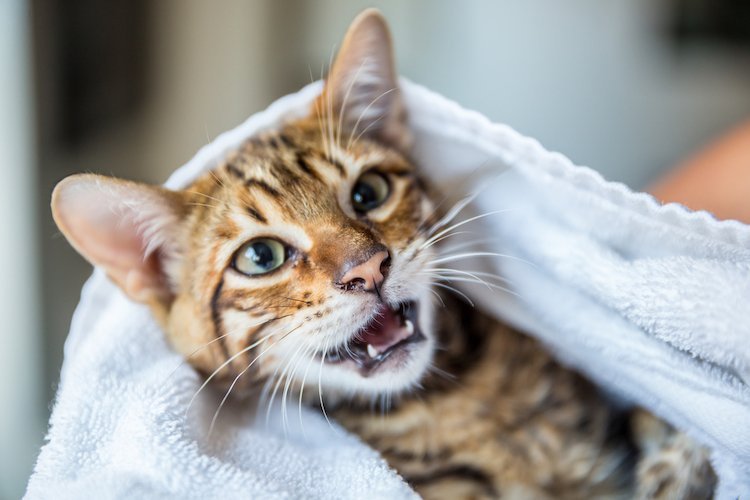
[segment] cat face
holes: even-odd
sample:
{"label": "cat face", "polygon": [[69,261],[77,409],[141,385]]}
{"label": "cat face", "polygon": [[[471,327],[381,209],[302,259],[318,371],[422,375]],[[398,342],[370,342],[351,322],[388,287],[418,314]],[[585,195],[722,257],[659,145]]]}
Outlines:
{"label": "cat face", "polygon": [[210,379],[233,389],[265,383],[267,387],[303,387],[338,394],[378,395],[403,391],[415,385],[429,366],[434,348],[432,291],[428,266],[433,257],[429,229],[435,223],[436,211],[408,155],[409,136],[393,68],[388,30],[379,14],[367,10],[351,26],[322,92],[308,116],[248,141],[222,165],[198,179],[182,192],[97,176],[75,176],[60,183],[52,198],[55,220],[74,246],[93,263],[101,266],[131,298],[148,304],[164,327],[173,346]]}
{"label": "cat face", "polygon": [[[432,250],[423,248],[426,223],[434,211],[412,165],[399,152],[370,140],[360,140],[346,148],[324,137],[317,122],[307,121],[290,124],[281,131],[253,140],[219,169],[206,175],[188,189],[195,207],[187,220],[190,245],[177,266],[177,295],[168,316],[168,329],[175,344],[186,354],[217,338],[216,347],[208,356],[196,354],[193,361],[210,374],[218,361],[229,363],[217,373],[216,378],[240,377],[275,380],[281,377],[339,391],[376,394],[386,391],[399,391],[414,385],[428,364],[432,352],[430,283],[424,271]],[[202,311],[208,321],[198,322],[194,317]]]}

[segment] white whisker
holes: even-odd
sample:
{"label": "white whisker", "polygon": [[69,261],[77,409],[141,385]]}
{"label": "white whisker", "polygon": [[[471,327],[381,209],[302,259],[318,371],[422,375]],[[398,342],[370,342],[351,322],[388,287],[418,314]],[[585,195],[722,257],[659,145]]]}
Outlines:
{"label": "white whisker", "polygon": [[450,255],[432,260],[429,264],[440,264],[476,257],[498,257],[516,260],[526,263],[531,264],[531,263],[520,258],[510,255],[492,252],[469,252],[451,255]]}
{"label": "white whisker", "polygon": [[[279,388],[282,382],[285,378],[287,371],[290,367],[297,353],[301,349],[304,344],[300,344],[296,351],[292,354],[291,358],[285,361],[283,365],[284,367],[278,377],[269,401],[268,405],[266,418],[269,419],[272,406]],[[282,401],[282,425],[285,435],[287,431],[285,424],[284,411],[284,406]],[[274,371],[274,376],[278,372]]]}
{"label": "white whisker", "polygon": [[471,234],[475,234],[475,233],[468,231],[458,231],[456,232],[451,233],[442,236],[436,240],[430,243],[423,246],[422,245],[422,249],[425,249],[430,247],[442,241],[455,236],[462,235]]}
{"label": "white whisker", "polygon": [[211,196],[197,191],[184,191],[190,194],[192,194],[205,197],[206,198],[216,201],[220,203],[224,203],[224,201],[220,199]]}
{"label": "white whisker", "polygon": [[[467,241],[462,243],[453,245],[448,247],[438,247],[438,252],[442,254],[446,254],[460,250],[472,247],[479,247],[488,243],[497,243],[503,241],[497,237],[491,238],[486,238]],[[459,234],[460,232],[456,233],[450,233],[453,234]]]}
{"label": "white whisker", "polygon": [[[486,285],[490,289],[490,284],[486,282],[471,272],[451,269],[443,268],[442,272],[433,269],[424,271],[428,274],[439,277],[445,279],[450,278],[450,274],[457,274],[473,278],[476,282],[480,282]],[[448,276],[445,275],[448,274]]]}
{"label": "white whisker", "polygon": [[[475,275],[481,277],[492,278],[507,284],[514,284],[510,280],[500,275],[494,273],[472,270],[468,271]],[[455,269],[449,268],[434,268],[435,270],[439,270],[456,271]]]}
{"label": "white whisker", "polygon": [[452,282],[456,282],[471,283],[485,286],[493,291],[496,290],[502,291],[513,295],[520,298],[520,295],[514,291],[506,287],[487,282],[483,280],[476,280],[468,278],[454,277],[441,277],[441,279],[447,281]]}
{"label": "white whisker", "polygon": [[278,333],[278,331],[275,331],[266,335],[252,344],[244,348],[230,357],[225,361],[209,375],[193,396],[186,408],[185,415],[187,415],[198,394],[205,388],[216,375],[221,370],[232,362],[233,360],[254,348]]}
{"label": "white whisker", "polygon": [[[334,144],[333,139],[333,121],[334,117],[333,108],[333,97],[331,92],[325,91],[325,93],[327,104],[327,115],[326,119],[327,131],[327,138],[332,156]],[[333,44],[329,59],[328,72],[328,80],[330,77],[330,73],[333,68],[333,64],[335,51],[335,46]],[[333,157],[329,155],[329,159],[333,159]]]}
{"label": "white whisker", "polygon": [[446,284],[438,282],[436,282],[432,285],[439,287],[447,289],[459,295],[465,299],[472,307],[476,307],[473,301],[465,294],[456,288]]}
{"label": "white whisker", "polygon": [[293,366],[287,377],[282,397],[282,420],[283,420],[285,429],[288,428],[287,403],[287,398],[291,384],[293,383],[295,374],[297,369],[299,365],[299,361],[297,357],[300,352],[301,348],[306,347],[305,343],[300,342],[300,346],[292,357],[292,359],[290,362]]}
{"label": "white whisker", "polygon": [[233,335],[239,332],[247,330],[255,326],[261,326],[268,323],[291,316],[292,315],[283,315],[285,316],[275,317],[256,324],[244,325],[215,338],[208,342],[197,348],[184,358],[170,373],[167,377],[167,380],[182,366],[189,362],[189,360],[199,352],[216,342],[220,341],[225,338]]}
{"label": "white whisker", "polygon": [[481,214],[452,225],[440,231],[431,237],[424,243],[422,248],[430,244],[434,240],[445,234],[446,234],[459,227],[482,218],[510,211],[510,209],[503,210],[497,210]]}
{"label": "white whisker", "polygon": [[[302,407],[304,390],[306,381],[310,367],[314,359],[314,355],[315,351],[314,346],[311,345],[309,349],[305,351],[305,358],[307,359],[307,363],[300,387],[299,395],[298,400],[298,412],[300,427],[302,431],[304,437],[306,437],[306,433],[305,433],[302,415]],[[310,353],[308,356],[308,351]]]}
{"label": "white whisker", "polygon": [[[453,205],[440,220],[433,224],[426,234],[430,236],[437,230],[452,220],[472,201],[480,194],[491,186],[494,180],[491,180],[482,184],[474,193],[462,198]],[[432,217],[439,208],[449,197],[446,193],[441,199],[433,208],[431,212],[424,218],[422,223]],[[465,178],[467,183],[478,171],[490,161],[489,157],[476,166],[472,170]],[[451,192],[456,190],[462,185],[459,183],[453,185]],[[503,174],[496,177],[500,178]]]}
{"label": "white whisker", "polygon": [[272,408],[272,404],[273,400],[269,398],[270,387],[275,384],[273,383],[278,381],[279,372],[282,368],[283,364],[279,363],[274,370],[274,371],[268,378],[265,384],[261,393],[259,406],[266,405],[266,427],[268,427],[270,420],[270,416]]}
{"label": "white whisker", "polygon": [[[257,356],[236,376],[225,394],[213,416],[209,427],[208,436],[212,433],[215,423],[222,408],[234,387],[240,378],[267,352],[279,342],[280,342],[290,334],[303,325],[299,325],[282,336],[278,341],[271,344]],[[189,410],[190,405],[188,405]]]}
{"label": "white whisker", "polygon": [[383,115],[381,115],[376,118],[367,125],[354,139],[351,143],[356,144],[361,138],[363,136],[373,127],[379,123],[383,117]]}
{"label": "white whisker", "polygon": [[[365,107],[356,121],[351,131],[350,130],[349,138],[347,143],[346,150],[349,150],[353,143],[352,138],[356,132],[359,125],[361,121],[372,106],[380,99],[391,92],[398,90],[395,88],[391,88],[382,93],[376,97]],[[358,138],[362,135],[358,136]]]}
{"label": "white whisker", "polygon": [[319,400],[322,413],[330,428],[335,429],[332,424],[329,418],[325,409],[323,396],[321,379],[322,377],[323,365],[325,360],[325,356],[329,349],[330,339],[326,340],[325,348],[322,353],[319,369],[318,386]]}
{"label": "white whisker", "polygon": [[477,197],[480,192],[479,190],[475,193],[467,196],[460,200],[440,219],[428,230],[428,234],[432,234],[441,227],[449,223],[467,206]]}
{"label": "white whisker", "polygon": [[[323,117],[321,112],[321,108],[320,99],[315,99],[314,104],[318,125],[320,132],[321,138],[325,137],[324,136],[324,132]],[[322,143],[326,157],[330,157],[330,153],[327,148],[327,144],[323,140]],[[313,81],[313,77],[311,68],[309,65],[308,67],[310,74],[311,82]],[[323,76],[323,70],[324,66],[321,62],[321,81]]]}
{"label": "white whisker", "polygon": [[346,111],[346,107],[348,99],[354,85],[358,78],[361,71],[365,65],[368,61],[369,57],[365,57],[356,72],[354,76],[349,83],[347,90],[344,97],[341,109],[339,111],[338,127],[337,131],[336,144],[338,149],[341,149],[341,145],[340,143],[343,119]]}

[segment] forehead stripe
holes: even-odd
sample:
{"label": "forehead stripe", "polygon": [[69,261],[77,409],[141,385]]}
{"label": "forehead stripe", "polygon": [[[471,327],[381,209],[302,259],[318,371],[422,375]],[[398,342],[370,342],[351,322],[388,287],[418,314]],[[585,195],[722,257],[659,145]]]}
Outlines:
{"label": "forehead stripe", "polygon": [[261,223],[266,224],[268,222],[266,218],[259,210],[252,206],[249,205],[245,207],[247,212],[252,218]]}
{"label": "forehead stripe", "polygon": [[236,166],[229,162],[226,166],[226,170],[232,175],[244,181],[245,179],[244,173],[237,168]]}
{"label": "forehead stripe", "polygon": [[314,167],[308,162],[303,152],[296,152],[296,161],[297,165],[301,171],[308,175],[316,180],[320,181],[321,179],[318,173]]}
{"label": "forehead stripe", "polygon": [[273,174],[273,176],[282,186],[286,183],[293,182],[297,182],[299,177],[298,174],[293,171],[281,160],[274,163],[273,168],[269,173]]}
{"label": "forehead stripe", "polygon": [[326,158],[327,162],[331,165],[337,170],[341,177],[346,177],[346,172],[344,168],[340,162],[336,159],[330,158]]}
{"label": "forehead stripe", "polygon": [[260,188],[270,196],[277,199],[281,197],[281,193],[276,189],[263,180],[255,178],[246,178],[244,174],[237,167],[230,163],[226,164],[226,170],[231,174],[244,182],[245,186],[249,188],[254,187]]}
{"label": "forehead stripe", "polygon": [[290,137],[283,133],[278,136],[281,141],[286,147],[291,148],[296,148],[296,145]]}
{"label": "forehead stripe", "polygon": [[260,189],[273,198],[277,199],[281,197],[281,193],[275,188],[271,186],[263,180],[255,178],[250,178],[245,181],[245,185],[249,188],[255,187]]}

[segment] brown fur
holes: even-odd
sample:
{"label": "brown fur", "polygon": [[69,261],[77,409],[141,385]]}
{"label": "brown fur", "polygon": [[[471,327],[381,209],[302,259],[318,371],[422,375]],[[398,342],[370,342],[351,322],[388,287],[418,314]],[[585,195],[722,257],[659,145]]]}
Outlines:
{"label": "brown fur", "polygon": [[[685,436],[641,409],[632,415],[616,411],[586,379],[557,363],[538,342],[489,318],[454,299],[447,299],[440,335],[446,348],[437,364],[441,372],[428,377],[420,394],[406,396],[383,414],[367,405],[344,404],[333,413],[336,419],[382,453],[386,460],[426,498],[543,498],[566,499],[595,498],[710,498],[715,481],[706,452]],[[658,428],[660,435],[654,438],[653,426]]]}
{"label": "brown fur", "polygon": [[[616,412],[589,382],[558,363],[537,341],[467,308],[447,294],[430,333],[439,348],[432,353],[434,369],[409,389],[402,389],[373,413],[370,397],[333,390],[321,394],[291,365],[314,362],[371,318],[371,311],[391,296],[403,297],[432,284],[420,273],[435,255],[421,244],[434,234],[429,229],[441,214],[423,176],[430,172],[417,170],[408,159],[408,133],[394,75],[387,31],[380,15],[370,11],[359,18],[347,36],[324,91],[308,117],[247,141],[222,164],[179,193],[97,176],[78,176],[62,182],[53,196],[53,212],[60,228],[85,257],[103,267],[131,298],[149,304],[176,350],[216,385],[240,395],[283,383],[287,392],[306,388],[309,401],[325,400],[339,422],[371,444],[426,498],[578,498],[632,496],[647,498],[708,498],[715,480],[703,448],[645,412],[637,412],[631,434],[627,416]],[[234,255],[246,241],[260,237],[280,238],[294,248],[294,256],[268,276],[247,277],[231,267]],[[342,274],[377,249],[388,249],[390,270],[381,290],[353,292],[341,284]],[[366,214],[355,213],[349,198],[354,181],[371,168],[387,177],[392,193],[382,206]],[[351,74],[365,55],[373,56],[385,84],[361,97]],[[368,104],[382,103],[381,117],[359,127],[360,119],[367,116]],[[349,94],[356,116],[346,114]],[[92,203],[102,207],[100,213],[87,209]]]}
{"label": "brown fur", "polygon": [[[167,334],[182,353],[193,354],[190,361],[204,373],[212,373],[231,355],[260,338],[270,324],[236,331],[205,348],[201,347],[237,328],[227,326],[235,315],[266,317],[271,313],[276,317],[292,316],[304,322],[323,319],[329,312],[325,304],[331,292],[328,288],[329,276],[335,276],[347,261],[357,261],[359,255],[380,240],[387,241],[390,247],[400,247],[419,222],[421,195],[413,169],[400,154],[362,140],[347,152],[353,158],[363,159],[372,158],[379,171],[392,174],[396,191],[402,194],[400,202],[392,208],[388,224],[358,220],[341,211],[336,202],[336,190],[341,183],[353,182],[352,175],[326,157],[321,148],[319,125],[316,121],[305,120],[286,127],[282,131],[249,141],[221,167],[203,176],[187,189],[193,208],[185,222],[186,252],[179,282],[193,284],[189,287],[181,286],[167,313]],[[240,224],[269,225],[258,220],[257,215],[266,220],[276,217],[283,223],[300,225],[313,241],[326,243],[310,245],[308,254],[294,264],[293,279],[249,293],[242,279],[225,279],[231,257],[241,235]],[[255,353],[235,359],[233,365],[243,369]],[[238,372],[225,370],[218,377],[231,381]],[[292,325],[292,318],[284,318],[280,323]],[[366,161],[360,170],[370,168]]]}

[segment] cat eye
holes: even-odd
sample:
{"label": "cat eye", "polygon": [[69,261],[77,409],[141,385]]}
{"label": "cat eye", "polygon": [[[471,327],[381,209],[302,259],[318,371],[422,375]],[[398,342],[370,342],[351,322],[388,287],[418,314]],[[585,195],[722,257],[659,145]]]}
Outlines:
{"label": "cat eye", "polygon": [[265,274],[270,272],[280,267],[287,259],[288,251],[284,244],[277,240],[269,238],[259,238],[246,243],[239,249],[235,255],[233,263],[234,268],[245,275],[254,276]]}
{"label": "cat eye", "polygon": [[363,174],[357,181],[353,187],[351,197],[353,206],[356,212],[363,213],[374,209],[381,205],[387,199],[390,192],[390,185],[385,176],[375,171],[370,171]]}

